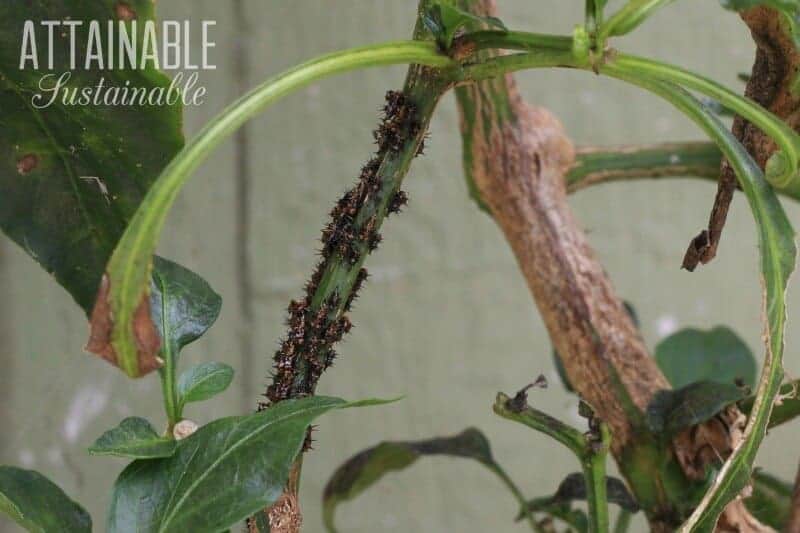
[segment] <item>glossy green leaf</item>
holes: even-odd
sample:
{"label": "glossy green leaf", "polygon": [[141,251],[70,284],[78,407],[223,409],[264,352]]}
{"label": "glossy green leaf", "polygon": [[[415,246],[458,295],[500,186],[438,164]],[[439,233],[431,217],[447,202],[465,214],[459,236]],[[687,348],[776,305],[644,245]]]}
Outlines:
{"label": "glossy green leaf", "polygon": [[679,389],[659,391],[648,406],[646,416],[648,426],[653,432],[670,436],[675,434],[683,429],[699,424],[714,417],[728,406],[746,397],[748,392],[744,389],[733,384],[721,383],[710,381],[703,381],[690,384]]}
{"label": "glossy green leaf", "polygon": [[156,256],[153,260],[153,280],[151,294],[151,316],[165,345],[162,349],[168,348],[177,356],[182,348],[201,337],[215,322],[221,309],[222,299],[203,278],[191,271],[171,261]]}
{"label": "glossy green leaf", "polygon": [[[128,10],[119,11],[115,0],[59,0],[44,2],[0,2],[0,228],[59,282],[88,314],[92,309],[105,266],[125,228],[151,184],[183,144],[180,104],[169,106],[130,105],[106,106],[67,106],[59,99],[45,108],[52,95],[37,89],[43,75],[53,74],[43,82],[48,88],[54,84],[54,78],[69,70],[69,39],[54,39],[54,70],[47,69],[47,31],[38,22],[44,20],[114,20],[136,16],[140,35],[144,30],[144,21],[154,19],[154,2],[150,0],[127,0]],[[106,87],[167,88],[171,80],[151,67],[141,70],[125,69],[99,70],[93,62],[92,68],[84,71],[82,63],[72,72],[68,85],[72,88],[94,87],[103,79]],[[20,53],[25,20],[35,21],[39,58],[38,70],[29,62],[20,70]],[[86,43],[89,23],[77,27],[76,41]],[[106,31],[101,31],[101,41],[104,51],[108,45]],[[42,100],[32,101],[36,93],[41,93]]]}
{"label": "glossy green leaf", "polygon": [[348,403],[341,399],[318,396],[282,402],[256,414],[219,419],[201,428],[189,437],[178,442],[175,454],[169,458],[133,461],[120,475],[115,484],[109,516],[108,530],[113,533],[129,533],[207,531],[220,531],[228,528],[275,501],[282,492],[292,464],[302,447],[310,423],[316,418],[333,409],[380,404],[386,402],[377,400]]}
{"label": "glossy green leaf", "polygon": [[206,400],[226,390],[233,378],[234,374],[233,368],[226,364],[217,362],[210,362],[191,367],[181,375],[178,381],[178,390],[179,400],[181,404]]}
{"label": "glossy green leaf", "polygon": [[756,471],[752,479],[752,493],[750,497],[744,499],[745,505],[755,518],[764,524],[771,527],[777,531],[783,531],[791,513],[793,488],[791,484],[764,472]]}
{"label": "glossy green leaf", "polygon": [[472,459],[484,465],[501,478],[517,497],[520,504],[524,503],[521,495],[505,473],[494,461],[489,442],[480,430],[472,427],[454,436],[416,441],[386,441],[360,452],[338,467],[326,485],[323,497],[323,519],[328,532],[335,532],[335,510],[340,503],[354,499],[373,485],[389,472],[402,470],[412,465],[421,457],[431,455],[442,455]]}
{"label": "glossy green leaf", "polygon": [[421,19],[427,28],[436,39],[439,45],[446,51],[450,48],[457,33],[474,24],[502,30],[506,30],[504,23],[496,17],[486,17],[478,16],[448,3],[437,1],[428,6]]}
{"label": "glossy green leaf", "polygon": [[89,449],[89,453],[96,455],[111,455],[139,459],[170,457],[176,450],[176,441],[159,435],[147,420],[137,417],[127,417],[118,426],[106,432],[100,437],[95,442]]}
{"label": "glossy green leaf", "polygon": [[216,320],[221,308],[222,298],[198,275],[168,260],[155,256],[153,260],[154,271],[152,276],[150,302],[150,314],[156,326],[161,342],[160,355],[164,364],[160,370],[165,407],[170,425],[177,423],[181,419],[183,403],[176,387],[176,372],[181,349],[204,334]]}
{"label": "glossy green leaf", "polygon": [[795,46],[800,47],[800,26],[797,25],[800,20],[800,1],[796,0],[720,0],[720,4],[725,8],[731,10],[740,11],[761,5],[775,9],[782,14],[789,28],[791,35],[795,42]]}
{"label": "glossy green leaf", "polygon": [[757,366],[754,355],[742,339],[727,327],[718,326],[708,331],[691,328],[687,328],[674,333],[663,340],[656,346],[655,357],[659,366],[673,387],[680,388],[698,381],[712,381],[729,384],[740,382],[751,388],[755,386],[757,374]]}
{"label": "glossy green leaf", "polygon": [[92,528],[91,518],[81,506],[72,500],[54,483],[35,471],[0,465],[0,511],[8,516],[29,532],[34,533],[91,533]]}

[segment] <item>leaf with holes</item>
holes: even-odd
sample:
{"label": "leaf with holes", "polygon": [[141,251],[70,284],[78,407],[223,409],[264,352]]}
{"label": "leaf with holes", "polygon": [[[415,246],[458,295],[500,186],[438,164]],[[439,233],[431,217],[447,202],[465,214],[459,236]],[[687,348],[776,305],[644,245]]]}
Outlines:
{"label": "leaf with holes", "polygon": [[729,384],[740,382],[749,387],[754,388],[757,374],[757,365],[753,353],[740,337],[727,327],[719,326],[707,331],[691,328],[681,330],[667,337],[656,346],[655,357],[659,366],[674,388],[680,388],[695,382],[706,380]]}
{"label": "leaf with holes", "polygon": [[93,455],[110,455],[138,459],[147,459],[168,457],[174,454],[176,447],[176,441],[159,435],[147,420],[137,417],[127,417],[118,426],[106,432],[100,437],[95,442],[89,449],[89,453]]}
{"label": "leaf with holes", "polygon": [[158,532],[215,531],[224,530],[274,502],[282,493],[291,466],[301,449],[311,421],[330,410],[387,403],[378,399],[348,403],[341,399],[318,396],[282,402],[256,414],[219,419],[201,428],[189,437],[178,442],[175,454],[169,458],[133,461],[120,475],[115,483],[109,515],[108,530],[113,533],[136,531],[140,533]]}
{"label": "leaf with holes", "polygon": [[91,533],[92,527],[91,518],[83,508],[71,499],[56,485],[38,472],[9,466],[0,466],[0,512],[4,513],[28,531],[32,533]]}

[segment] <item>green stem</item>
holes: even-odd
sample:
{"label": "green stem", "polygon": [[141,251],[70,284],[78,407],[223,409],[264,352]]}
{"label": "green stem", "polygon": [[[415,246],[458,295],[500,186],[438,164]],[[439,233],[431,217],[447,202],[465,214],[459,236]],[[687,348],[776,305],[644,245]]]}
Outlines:
{"label": "green stem", "polygon": [[575,164],[566,176],[566,182],[569,193],[592,185],[614,181],[638,178],[657,178],[683,176],[717,180],[719,175],[721,152],[715,144],[710,142],[688,142],[652,145],[597,147],[581,147],[577,151]]}
{"label": "green stem", "polygon": [[586,482],[590,532],[595,533],[607,533],[609,526],[606,487],[606,459],[610,446],[610,431],[604,423],[599,424],[600,441],[595,441],[580,431],[526,404],[522,406],[503,393],[498,393],[493,409],[495,413],[502,417],[519,423],[545,434],[561,443],[573,452],[580,462]]}
{"label": "green stem", "polygon": [[159,276],[154,276],[154,282],[160,284],[161,302],[161,328],[163,339],[161,354],[164,360],[164,364],[159,370],[165,409],[168,421],[167,436],[173,438],[173,427],[181,420],[182,414],[178,399],[176,384],[176,368],[177,364],[172,332],[170,328],[169,313],[166,305],[169,300],[168,287],[164,284]]}
{"label": "green stem", "polygon": [[610,446],[611,436],[608,426],[604,423],[600,423],[600,433],[601,439],[599,446],[590,448],[581,461],[583,474],[586,481],[587,497],[590,531],[600,533],[607,533],[609,529],[609,523],[606,476],[606,460]]}
{"label": "green stem", "polygon": [[137,354],[132,323],[134,311],[147,293],[150,261],[170,208],[187,179],[216,148],[245,122],[279,99],[315,81],[335,74],[372,66],[413,63],[433,67],[450,67],[455,64],[450,58],[443,56],[432,42],[403,41],[386,43],[332,53],[292,68],[262,84],[229,107],[208,124],[172,161],[149,190],[122,237],[109,262],[111,308],[115,324],[113,343],[122,368],[126,368],[130,375],[137,375]]}

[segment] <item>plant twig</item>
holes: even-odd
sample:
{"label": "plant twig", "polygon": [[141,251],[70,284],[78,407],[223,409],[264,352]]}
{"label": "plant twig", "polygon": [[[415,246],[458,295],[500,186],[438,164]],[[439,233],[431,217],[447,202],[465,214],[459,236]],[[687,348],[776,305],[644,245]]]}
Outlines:
{"label": "plant twig", "polygon": [[528,405],[524,388],[513,399],[502,393],[498,393],[493,408],[494,412],[502,417],[522,424],[546,435],[561,443],[573,452],[580,462],[586,483],[590,530],[594,533],[607,533],[609,525],[606,486],[606,459],[610,446],[611,436],[607,425],[594,419],[590,419],[590,432],[584,433],[562,422],[539,410]]}

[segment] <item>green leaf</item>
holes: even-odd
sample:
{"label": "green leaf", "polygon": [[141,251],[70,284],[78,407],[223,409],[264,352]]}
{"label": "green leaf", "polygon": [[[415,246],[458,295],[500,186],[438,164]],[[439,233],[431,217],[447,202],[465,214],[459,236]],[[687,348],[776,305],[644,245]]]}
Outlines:
{"label": "green leaf", "polygon": [[[536,498],[527,502],[525,508],[521,509],[516,518],[517,521],[521,520],[528,512],[533,514],[542,513],[561,520],[578,532],[588,531],[589,525],[588,517],[584,511],[572,508],[572,504],[576,501],[586,501],[587,497],[586,479],[583,473],[578,472],[570,474],[560,483],[558,488],[552,496]],[[613,477],[606,477],[606,487],[607,501],[618,505],[623,512],[634,513],[639,512],[639,506],[622,481]]]}
{"label": "green leaf", "polygon": [[95,442],[88,450],[93,455],[109,455],[139,459],[147,459],[169,457],[174,454],[176,447],[176,441],[170,438],[166,438],[159,435],[147,420],[137,417],[127,417],[118,426],[106,432],[100,437]]}
{"label": "green leaf", "polygon": [[178,381],[178,392],[181,405],[186,403],[206,400],[226,390],[233,378],[234,374],[233,368],[226,364],[217,362],[210,362],[191,367],[181,375]]}
{"label": "green leaf", "polygon": [[703,381],[690,384],[679,389],[658,391],[648,406],[646,416],[648,426],[653,432],[667,436],[671,436],[684,429],[701,423],[714,417],[728,406],[746,397],[748,392],[741,387],[732,384]]}
{"label": "green leaf", "polygon": [[726,9],[740,11],[761,5],[775,9],[782,14],[790,30],[791,36],[794,39],[796,47],[800,47],[800,34],[798,24],[800,20],[800,1],[796,0],[720,0],[720,4]]}
{"label": "green leaf", "polygon": [[91,533],[92,525],[90,516],[82,507],[72,500],[56,485],[38,472],[9,466],[0,465],[0,512],[6,514],[30,533]]}
{"label": "green leaf", "polygon": [[203,278],[191,271],[171,261],[155,256],[153,260],[153,280],[151,294],[151,316],[165,345],[162,349],[168,348],[177,356],[182,348],[201,337],[215,322],[221,309],[222,299]]}
{"label": "green leaf", "polygon": [[484,465],[501,478],[519,499],[521,505],[524,501],[514,485],[494,460],[489,443],[481,431],[475,428],[470,428],[454,436],[416,441],[386,441],[360,452],[338,467],[326,485],[323,497],[323,520],[328,532],[335,532],[335,512],[338,505],[342,502],[353,500],[390,472],[402,470],[410,466],[423,456],[442,455],[472,459]]}
{"label": "green leaf", "polygon": [[495,17],[484,17],[476,15],[445,2],[438,1],[428,6],[421,20],[436,39],[438,44],[445,50],[449,50],[457,33],[475,25],[503,30],[507,29],[503,22]]}
{"label": "green leaf", "polygon": [[764,472],[756,471],[752,479],[752,495],[744,500],[746,506],[756,519],[778,531],[783,531],[791,513],[793,485]]}
{"label": "green leaf", "polygon": [[[105,266],[124,230],[151,184],[183,145],[181,104],[169,106],[67,106],[59,98],[49,107],[37,109],[31,104],[41,78],[49,73],[59,76],[68,69],[69,39],[54,39],[54,71],[47,70],[47,30],[37,23],[42,20],[118,20],[117,1],[60,0],[48,2],[0,2],[0,193],[0,228],[60,283],[87,313],[91,311]],[[99,70],[94,62],[91,70],[80,69],[71,72],[70,88],[95,87],[102,78],[107,88],[137,87],[147,90],[169,87],[170,80],[150,66],[142,70],[128,68]],[[24,23],[27,19],[35,21],[40,63],[38,71],[28,61],[24,70],[19,68]],[[129,0],[125,16],[136,15],[139,34],[136,42],[141,44],[145,21],[154,20],[154,2],[150,0]],[[89,23],[76,27],[77,42],[87,43]],[[101,32],[102,49],[106,50],[109,44],[105,30]],[[51,87],[54,81],[52,76],[43,83]],[[44,105],[50,98],[49,92],[40,103]]]}
{"label": "green leaf", "polygon": [[655,357],[659,366],[674,388],[680,388],[698,381],[714,381],[720,383],[732,384],[739,381],[752,388],[756,385],[757,367],[754,355],[742,339],[727,327],[718,326],[708,331],[692,328],[683,329],[662,340],[655,348]]}
{"label": "green leaf", "polygon": [[615,13],[601,29],[601,33],[605,36],[619,36],[627,34],[633,31],[657,10],[675,0],[629,0],[628,3]]}
{"label": "green leaf", "polygon": [[[559,485],[556,491],[552,496],[534,499],[528,502],[528,507],[531,512],[539,512],[539,507],[548,507],[566,505],[568,506],[575,501],[587,501],[587,492],[585,476],[580,471],[568,475]],[[607,501],[616,504],[622,509],[635,514],[641,509],[623,482],[619,479],[611,476],[606,476],[606,485]],[[524,516],[523,512],[519,513],[517,520]]]}
{"label": "green leaf", "polygon": [[282,402],[256,414],[219,419],[201,428],[189,437],[178,442],[175,454],[169,458],[133,461],[120,475],[115,484],[109,516],[108,530],[113,533],[129,533],[207,531],[224,530],[274,502],[282,493],[291,466],[302,447],[310,422],[330,410],[387,403],[379,400],[349,403],[336,398],[318,396]]}

